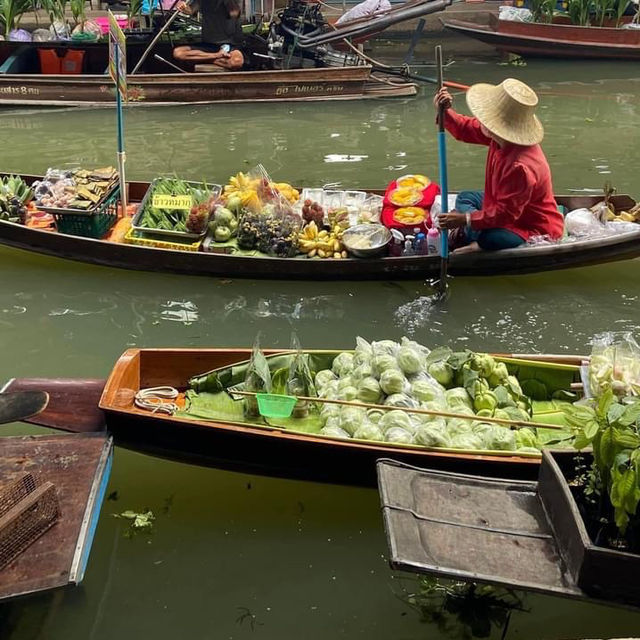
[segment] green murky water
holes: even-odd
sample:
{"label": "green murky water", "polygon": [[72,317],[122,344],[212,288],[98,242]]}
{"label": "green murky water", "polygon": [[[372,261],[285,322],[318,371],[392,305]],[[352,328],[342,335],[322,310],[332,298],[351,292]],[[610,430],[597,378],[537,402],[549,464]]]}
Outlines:
{"label": "green murky water", "polygon": [[[120,498],[105,503],[85,581],[79,588],[0,605],[0,636],[5,640],[147,638],[241,639],[246,638],[463,638],[465,629],[453,624],[445,629],[423,621],[401,598],[414,584],[391,573],[386,563],[386,547],[376,491],[252,476],[173,463],[117,449],[110,487]],[[419,299],[431,292],[424,283],[296,283],[208,279],[118,271],[51,259],[0,248],[0,341],[3,355],[0,376],[105,376],[122,350],[130,346],[247,346],[261,329],[265,345],[288,346],[292,328],[306,347],[349,347],[357,334],[371,338],[413,336],[427,344],[445,343],[509,351],[585,352],[591,334],[608,329],[638,329],[638,274],[636,261],[532,276],[454,280],[448,304],[432,312]],[[170,171],[184,177],[222,181],[230,174],[262,162],[275,178],[312,186],[336,181],[352,187],[380,186],[409,169],[436,177],[435,131],[429,89],[413,100],[371,102],[250,105],[132,110],[125,116],[129,178],[145,179]],[[458,82],[497,81],[511,74],[532,84],[541,93],[541,117],[548,132],[544,145],[553,170],[556,190],[597,188],[610,179],[621,191],[637,195],[640,74],[633,64],[531,62],[525,67],[506,67],[487,61],[450,65],[447,75]],[[36,173],[64,161],[98,165],[115,162],[115,114],[105,110],[48,111],[0,111],[0,135],[4,141],[3,169]],[[539,596],[525,596],[525,611],[513,614],[507,637],[529,639],[629,635],[640,630],[639,614]],[[451,189],[480,187],[483,179],[484,150],[449,142]],[[157,514],[154,535],[125,538],[122,522],[110,514],[146,506]]]}

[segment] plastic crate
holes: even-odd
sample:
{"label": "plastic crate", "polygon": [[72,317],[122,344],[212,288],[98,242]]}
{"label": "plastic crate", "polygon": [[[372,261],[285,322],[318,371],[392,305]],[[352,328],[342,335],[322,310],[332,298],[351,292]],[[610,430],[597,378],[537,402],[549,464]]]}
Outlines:
{"label": "plastic crate", "polygon": [[56,226],[59,233],[98,239],[102,238],[115,223],[117,219],[117,215],[119,198],[119,189],[116,189],[100,206],[98,210],[89,215],[79,215],[75,213],[64,214],[60,213],[55,213]]}
{"label": "plastic crate", "polygon": [[132,227],[127,233],[124,238],[124,242],[128,244],[132,244],[145,247],[184,251],[198,252],[202,243],[202,239],[197,240],[192,243],[181,243],[153,237],[148,235],[143,235]]}

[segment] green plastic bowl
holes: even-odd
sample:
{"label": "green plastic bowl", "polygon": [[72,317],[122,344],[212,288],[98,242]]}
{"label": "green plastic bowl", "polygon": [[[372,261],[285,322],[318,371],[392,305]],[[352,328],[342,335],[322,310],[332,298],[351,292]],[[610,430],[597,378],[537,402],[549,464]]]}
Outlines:
{"label": "green plastic bowl", "polygon": [[283,418],[290,417],[293,410],[297,402],[297,398],[292,396],[273,394],[261,394],[256,394],[258,407],[260,414],[265,417],[278,418]]}

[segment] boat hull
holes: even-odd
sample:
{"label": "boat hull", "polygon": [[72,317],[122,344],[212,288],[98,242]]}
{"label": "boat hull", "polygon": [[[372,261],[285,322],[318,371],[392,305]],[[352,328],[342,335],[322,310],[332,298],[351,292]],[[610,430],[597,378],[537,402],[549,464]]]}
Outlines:
{"label": "boat hull", "polygon": [[[366,66],[289,70],[191,74],[187,76],[179,74],[142,74],[128,77],[128,106],[198,104],[248,102],[273,102],[371,98],[384,97],[409,97],[417,94],[416,84],[410,83],[388,84],[371,77],[371,68]],[[0,105],[70,106],[115,107],[115,87],[107,75],[59,75],[1,74],[0,79]]]}
{"label": "boat hull", "polygon": [[573,25],[529,23],[493,19],[489,25],[456,20],[443,21],[444,26],[448,29],[468,36],[493,46],[500,51],[533,57],[600,59],[620,59],[635,60],[640,59],[640,30],[593,27],[582,27]]}
{"label": "boat hull", "polygon": [[[311,260],[306,257],[284,258],[248,256],[151,248],[44,231],[0,220],[0,245],[86,263],[135,270],[215,277],[296,280],[412,280],[438,278],[440,271],[440,257],[424,256]],[[479,276],[521,274],[579,267],[640,257],[640,224],[636,231],[608,237],[556,245],[543,245],[489,252],[476,252],[450,255],[448,273],[454,276]],[[557,196],[558,202],[570,209],[594,205],[599,197],[577,196]],[[132,181],[129,185],[129,202],[141,202],[150,183]],[[627,209],[636,203],[627,195],[617,195],[612,200],[615,206]],[[35,181],[37,176],[23,176],[28,183]]]}

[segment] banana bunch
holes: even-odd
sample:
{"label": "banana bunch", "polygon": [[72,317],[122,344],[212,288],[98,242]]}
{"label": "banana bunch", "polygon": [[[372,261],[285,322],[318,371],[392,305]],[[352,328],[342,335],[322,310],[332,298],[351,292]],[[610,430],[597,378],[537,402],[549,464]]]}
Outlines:
{"label": "banana bunch", "polygon": [[224,187],[223,194],[226,203],[233,198],[239,198],[242,207],[254,210],[258,210],[262,204],[257,192],[260,182],[260,178],[252,178],[241,172],[229,178],[229,183]]}
{"label": "banana bunch", "polygon": [[609,208],[606,215],[606,221],[636,222],[640,222],[640,204],[636,204],[635,206],[627,211],[622,211],[615,213]]}
{"label": "banana bunch", "polygon": [[301,230],[298,239],[298,247],[301,252],[306,254],[311,258],[315,257],[341,259],[347,257],[347,253],[341,241],[343,230],[336,225],[331,231],[325,230],[319,230],[315,222],[312,221]]}
{"label": "banana bunch", "polygon": [[277,191],[283,196],[292,204],[298,201],[300,196],[299,191],[294,188],[288,183],[278,183],[270,182],[269,187]]}

